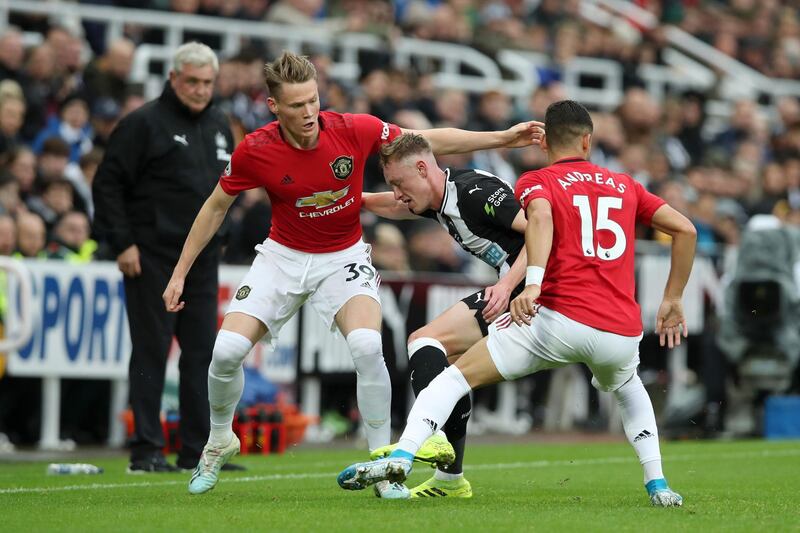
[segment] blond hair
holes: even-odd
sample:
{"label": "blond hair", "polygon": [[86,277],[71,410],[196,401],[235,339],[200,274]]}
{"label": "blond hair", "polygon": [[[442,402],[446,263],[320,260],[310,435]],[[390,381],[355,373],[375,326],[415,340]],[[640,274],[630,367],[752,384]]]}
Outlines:
{"label": "blond hair", "polygon": [[382,146],[380,152],[380,164],[383,167],[394,161],[398,161],[410,156],[420,154],[427,154],[432,153],[432,148],[430,143],[424,136],[414,133],[404,133],[389,143]]}
{"label": "blond hair", "polygon": [[264,69],[266,84],[272,97],[275,98],[279,97],[282,84],[297,84],[306,82],[312,80],[317,80],[317,74],[316,69],[311,61],[305,56],[298,55],[288,51],[284,51],[282,55],[272,62],[265,65]]}

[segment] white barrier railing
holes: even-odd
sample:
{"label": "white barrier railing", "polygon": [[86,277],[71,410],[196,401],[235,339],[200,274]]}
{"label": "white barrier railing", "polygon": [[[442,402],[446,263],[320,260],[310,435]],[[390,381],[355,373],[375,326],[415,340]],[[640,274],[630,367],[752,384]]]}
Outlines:
{"label": "white barrier railing", "polygon": [[[665,35],[670,45],[695,58],[709,68],[713,68],[724,73],[729,82],[723,85],[727,93],[722,96],[732,99],[747,97],[757,97],[759,92],[770,95],[774,98],[787,95],[800,96],[800,82],[794,80],[770,78],[679,28],[674,26],[666,26]],[[650,29],[657,27],[659,22],[653,14],[630,1],[620,0],[582,0],[583,3],[592,3],[633,21],[640,26]]]}
{"label": "white barrier railing", "polygon": [[[199,32],[220,36],[222,54],[232,55],[239,51],[241,37],[257,38],[277,47],[299,52],[324,52],[334,59],[330,69],[331,77],[344,81],[355,82],[360,74],[358,55],[360,51],[387,52],[392,66],[402,68],[412,64],[422,66],[433,74],[434,84],[440,88],[455,88],[477,93],[492,89],[499,89],[516,98],[521,103],[539,84],[535,69],[550,64],[551,59],[545,54],[511,50],[500,51],[495,60],[467,46],[401,37],[390,42],[373,34],[339,34],[323,26],[296,26],[143,10],[51,1],[5,0],[0,6],[0,28],[6,26],[9,12],[51,15],[63,24],[76,26],[85,20],[106,24],[106,38],[111,39],[122,36],[124,24],[135,24],[148,28],[159,28],[165,31],[165,45],[139,45],[132,80],[145,84],[147,99],[157,96],[169,68],[168,59],[183,41],[185,32]],[[733,100],[744,96],[755,97],[760,92],[775,96],[800,95],[800,82],[793,80],[772,80],[675,27],[667,27],[666,34],[672,47],[664,50],[665,65],[641,65],[639,73],[655,97],[661,99],[669,88],[688,88],[707,89],[714,85],[718,69],[727,76],[722,85],[723,97]],[[563,75],[568,95],[591,106],[610,109],[622,100],[620,66],[603,59],[578,57],[563,66]],[[644,27],[653,28],[658,22],[652,14],[629,2],[618,0],[581,0],[581,15],[596,23],[610,27],[631,20]],[[603,79],[600,88],[585,87],[581,80],[587,76]],[[160,74],[150,74],[150,63],[157,60],[164,64]],[[509,73],[505,77],[499,67],[505,67]],[[26,42],[36,42],[32,35]],[[463,74],[464,69],[474,74]]]}

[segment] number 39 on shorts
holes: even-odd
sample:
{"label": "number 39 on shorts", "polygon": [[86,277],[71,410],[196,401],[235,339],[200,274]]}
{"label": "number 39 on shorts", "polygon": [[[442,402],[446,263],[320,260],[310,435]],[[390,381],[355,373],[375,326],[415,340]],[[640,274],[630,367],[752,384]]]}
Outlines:
{"label": "number 39 on shorts", "polygon": [[349,282],[354,281],[362,276],[366,281],[370,281],[374,279],[376,274],[374,267],[368,264],[350,263],[344,266],[348,273],[348,277],[344,281]]}

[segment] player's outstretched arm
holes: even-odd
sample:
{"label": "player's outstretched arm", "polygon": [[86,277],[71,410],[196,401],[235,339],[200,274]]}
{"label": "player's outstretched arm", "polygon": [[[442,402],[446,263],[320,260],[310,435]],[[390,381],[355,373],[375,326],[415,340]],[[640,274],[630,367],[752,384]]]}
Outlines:
{"label": "player's outstretched arm", "polygon": [[434,154],[439,155],[470,152],[480,150],[499,148],[511,148],[522,147],[540,143],[544,133],[544,124],[536,121],[527,121],[515,125],[503,131],[479,132],[470,131],[453,128],[440,128],[424,130],[401,130],[405,133],[415,133],[423,136],[430,142]]}
{"label": "player's outstretched arm", "polygon": [[526,210],[528,221],[525,231],[525,239],[528,258],[528,270],[532,275],[526,275],[526,286],[522,293],[512,301],[510,309],[512,319],[518,324],[530,324],[530,317],[535,316],[535,301],[541,292],[542,280],[552,247],[553,237],[553,224],[551,204],[544,198],[534,198],[528,205]]}
{"label": "player's outstretched arm", "polygon": [[196,216],[170,280],[162,296],[167,311],[176,312],[182,310],[186,302],[180,301],[186,276],[197,257],[215,234],[221,225],[229,208],[236,197],[226,194],[218,183],[217,185]]}
{"label": "player's outstretched arm", "polygon": [[362,192],[362,208],[363,208],[381,217],[396,220],[411,219],[418,218],[408,208],[404,202],[397,200],[392,192],[384,192],[376,193]]}
{"label": "player's outstretched arm", "polygon": [[672,236],[671,255],[671,266],[664,293],[664,297],[657,313],[656,322],[656,332],[659,336],[661,345],[667,344],[669,348],[679,345],[681,333],[686,337],[688,332],[681,302],[682,294],[690,275],[695,253],[696,239],[696,229],[689,219],[665,203],[653,215],[651,224],[655,229]]}

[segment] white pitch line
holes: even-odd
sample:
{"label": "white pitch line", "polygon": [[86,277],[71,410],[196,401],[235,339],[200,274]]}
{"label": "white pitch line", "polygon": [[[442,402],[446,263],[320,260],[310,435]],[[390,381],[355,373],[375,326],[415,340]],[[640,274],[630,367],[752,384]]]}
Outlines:
{"label": "white pitch line", "polygon": [[[560,460],[543,460],[526,462],[479,464],[465,466],[465,470],[521,469],[572,466],[583,466],[626,463],[635,461],[635,456],[631,455],[590,459]],[[21,487],[0,489],[0,495],[59,492],[124,488],[144,488],[187,484],[187,480],[166,480],[162,481],[111,484],[97,483],[49,487]],[[665,463],[707,460],[726,459],[769,458],[800,456],[800,450],[792,449],[783,450],[766,450],[754,452],[733,452],[714,455],[701,454],[685,455],[670,455],[665,458]],[[264,481],[334,478],[339,472],[328,472],[324,473],[307,473],[277,474],[224,478],[219,481],[223,483],[244,483]]]}

